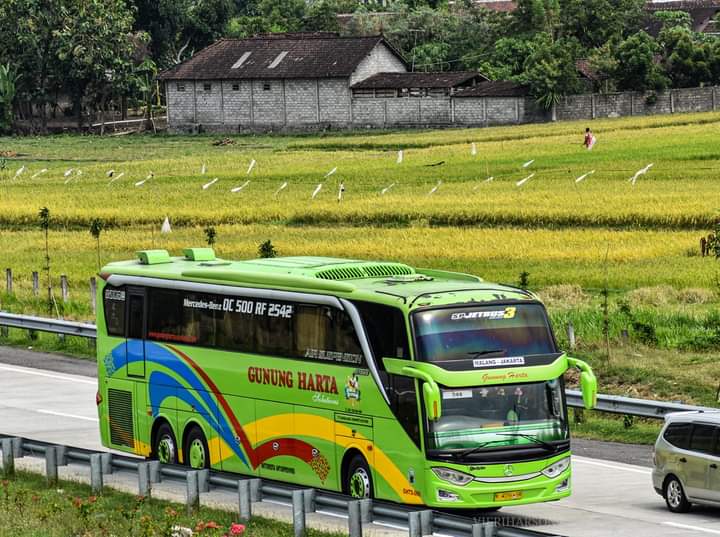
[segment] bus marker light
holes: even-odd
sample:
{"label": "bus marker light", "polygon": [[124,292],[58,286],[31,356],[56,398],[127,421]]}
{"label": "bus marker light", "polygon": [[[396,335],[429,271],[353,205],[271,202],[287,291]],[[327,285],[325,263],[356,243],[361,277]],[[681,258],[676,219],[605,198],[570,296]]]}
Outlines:
{"label": "bus marker light", "polygon": [[96,406],[99,406],[102,402],[102,397],[99,391],[96,391]]}

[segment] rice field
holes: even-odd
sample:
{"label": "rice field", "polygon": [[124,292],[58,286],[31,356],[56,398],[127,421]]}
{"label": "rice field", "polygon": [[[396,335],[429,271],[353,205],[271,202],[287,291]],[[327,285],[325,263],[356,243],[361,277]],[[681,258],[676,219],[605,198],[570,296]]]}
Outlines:
{"label": "rice field", "polygon": [[[155,246],[177,251],[189,244],[202,244],[204,226],[217,226],[219,254],[231,258],[255,256],[258,243],[270,238],[281,253],[396,259],[412,264],[478,273],[487,279],[515,283],[521,271],[529,272],[533,289],[567,282],[594,289],[605,285],[624,290],[661,284],[674,286],[715,288],[717,269],[714,260],[699,257],[698,239],[710,230],[719,212],[720,150],[717,143],[720,113],[594,121],[591,125],[599,141],[591,153],[581,146],[585,122],[474,129],[291,136],[235,136],[233,145],[215,146],[212,136],[71,136],[0,138],[0,155],[11,155],[0,162],[0,263],[17,271],[19,288],[43,263],[37,213],[45,205],[52,213],[50,247],[55,271],[83,283],[96,269],[94,242],[87,231],[90,220],[100,217],[107,227],[102,236],[102,261],[127,258],[139,249]],[[174,233],[160,235],[163,218],[169,217]],[[632,184],[628,179],[651,163],[651,167]]]}

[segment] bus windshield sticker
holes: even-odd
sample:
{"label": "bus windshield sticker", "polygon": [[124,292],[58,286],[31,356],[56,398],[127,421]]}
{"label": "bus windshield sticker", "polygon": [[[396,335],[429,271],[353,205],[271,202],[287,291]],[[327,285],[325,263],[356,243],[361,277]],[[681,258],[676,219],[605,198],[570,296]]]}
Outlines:
{"label": "bus windshield sticker", "polygon": [[121,301],[125,301],[125,290],[120,290],[106,289],[105,298],[109,300]]}
{"label": "bus windshield sticker", "polygon": [[442,399],[457,399],[472,398],[472,390],[456,390],[450,391],[445,389],[442,393]]}
{"label": "bus windshield sticker", "polygon": [[473,362],[473,367],[478,368],[482,367],[503,366],[508,366],[525,365],[525,358],[521,356],[517,357],[500,357],[496,358],[474,359]]}
{"label": "bus windshield sticker", "polygon": [[506,319],[511,319],[515,318],[517,307],[508,307],[498,310],[487,310],[463,312],[456,312],[451,314],[451,320],[485,319],[493,320]]}

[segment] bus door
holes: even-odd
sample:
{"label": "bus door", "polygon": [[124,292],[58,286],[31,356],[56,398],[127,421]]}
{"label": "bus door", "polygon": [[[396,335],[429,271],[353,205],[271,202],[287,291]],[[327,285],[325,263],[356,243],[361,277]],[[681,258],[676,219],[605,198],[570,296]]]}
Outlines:
{"label": "bus door", "polygon": [[145,377],[145,343],[144,339],[147,322],[146,290],[142,288],[128,288],[127,293],[126,324],[127,328],[126,351],[126,371],[128,376],[133,377]]}

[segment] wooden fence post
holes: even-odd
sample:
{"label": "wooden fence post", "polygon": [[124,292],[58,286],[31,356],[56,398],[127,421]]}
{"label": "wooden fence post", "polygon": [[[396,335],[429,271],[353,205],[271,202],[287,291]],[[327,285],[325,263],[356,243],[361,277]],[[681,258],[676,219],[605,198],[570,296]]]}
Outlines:
{"label": "wooden fence post", "polygon": [[6,268],[6,290],[7,294],[11,295],[13,292],[13,276],[12,269],[10,268]]}
{"label": "wooden fence post", "polygon": [[96,312],[96,297],[97,283],[95,277],[91,277],[89,282],[90,286],[90,301],[93,314],[97,313]]}
{"label": "wooden fence post", "polygon": [[60,280],[62,300],[64,303],[68,301],[69,297],[69,293],[67,276],[63,274],[62,276],[61,274]]}
{"label": "wooden fence post", "polygon": [[37,271],[33,271],[32,274],[32,288],[33,296],[38,297],[39,295],[39,274]]}

